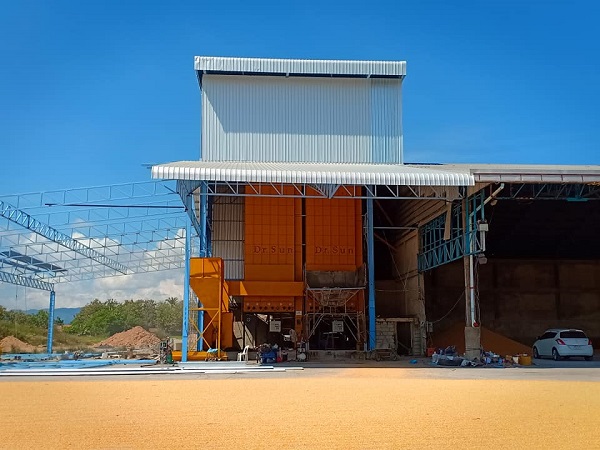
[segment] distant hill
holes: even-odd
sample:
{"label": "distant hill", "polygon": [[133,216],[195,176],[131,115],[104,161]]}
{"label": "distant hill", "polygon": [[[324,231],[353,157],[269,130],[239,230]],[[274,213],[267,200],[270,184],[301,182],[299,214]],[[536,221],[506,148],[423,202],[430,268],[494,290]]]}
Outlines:
{"label": "distant hill", "polygon": [[[69,324],[73,321],[74,316],[80,312],[81,308],[55,308],[55,318],[61,318],[65,324]],[[40,310],[36,309],[30,309],[25,312],[28,314],[35,314]]]}

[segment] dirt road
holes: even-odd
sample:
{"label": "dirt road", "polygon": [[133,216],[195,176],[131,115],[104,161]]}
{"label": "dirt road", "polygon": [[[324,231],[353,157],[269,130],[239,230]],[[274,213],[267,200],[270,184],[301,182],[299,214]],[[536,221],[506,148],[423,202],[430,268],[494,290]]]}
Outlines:
{"label": "dirt road", "polygon": [[0,448],[11,449],[29,448],[144,449],[160,448],[261,449],[400,449],[475,448],[498,449],[600,449],[600,383],[568,380],[556,381],[525,379],[458,379],[422,378],[403,368],[347,368],[248,376],[199,377],[195,379],[151,378],[132,378],[113,380],[68,380],[0,381]]}

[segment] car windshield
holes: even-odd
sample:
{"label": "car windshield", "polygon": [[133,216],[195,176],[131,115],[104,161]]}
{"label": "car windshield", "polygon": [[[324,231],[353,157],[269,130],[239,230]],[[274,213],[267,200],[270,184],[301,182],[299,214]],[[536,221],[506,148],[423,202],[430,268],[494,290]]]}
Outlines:
{"label": "car windshield", "polygon": [[588,337],[581,331],[564,331],[560,333],[561,337],[561,338],[578,339],[585,339]]}

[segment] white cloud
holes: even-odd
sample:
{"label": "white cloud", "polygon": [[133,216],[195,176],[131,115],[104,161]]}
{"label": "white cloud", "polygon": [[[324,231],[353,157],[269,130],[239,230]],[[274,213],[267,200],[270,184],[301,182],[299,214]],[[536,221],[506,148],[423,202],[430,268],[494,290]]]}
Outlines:
{"label": "white cloud", "polygon": [[[148,299],[163,300],[172,296],[183,298],[183,269],[152,272],[68,283],[60,283],[55,285],[56,299],[56,307],[81,307],[96,298],[103,300],[111,298],[121,301],[129,299]],[[47,308],[49,303],[49,292],[4,283],[0,283],[0,305],[10,309],[36,309]]]}

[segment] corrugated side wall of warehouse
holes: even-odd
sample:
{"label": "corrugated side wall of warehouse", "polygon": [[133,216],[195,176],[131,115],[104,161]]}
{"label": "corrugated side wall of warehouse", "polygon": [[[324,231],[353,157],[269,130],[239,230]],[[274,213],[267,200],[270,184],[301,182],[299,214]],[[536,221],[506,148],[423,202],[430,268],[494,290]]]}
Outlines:
{"label": "corrugated side wall of warehouse", "polygon": [[234,75],[204,75],[202,86],[202,160],[209,161],[318,162],[353,163],[402,163],[401,79],[389,79],[251,76]]}
{"label": "corrugated side wall of warehouse", "polygon": [[211,231],[212,245],[212,252],[214,256],[220,257],[224,259],[225,278],[229,280],[240,280],[244,279],[244,197],[217,197],[215,202],[212,205],[212,227]]}

